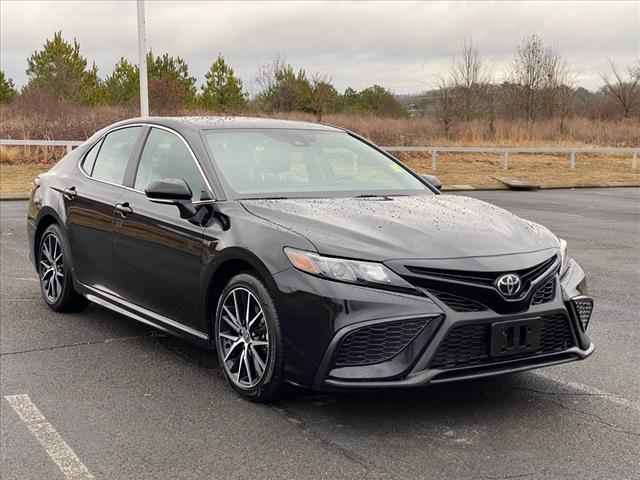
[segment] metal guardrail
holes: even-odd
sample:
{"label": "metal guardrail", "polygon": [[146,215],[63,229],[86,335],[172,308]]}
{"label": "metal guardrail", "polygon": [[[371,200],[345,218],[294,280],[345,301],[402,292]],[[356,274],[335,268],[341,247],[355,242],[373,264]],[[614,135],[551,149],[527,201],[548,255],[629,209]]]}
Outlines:
{"label": "metal guardrail", "polygon": [[510,154],[560,154],[569,156],[569,165],[571,169],[576,169],[576,158],[577,154],[587,154],[621,156],[627,156],[632,157],[631,168],[635,171],[638,167],[638,162],[640,155],[640,148],[606,148],[572,147],[565,148],[561,147],[458,147],[436,146],[383,146],[381,148],[389,152],[420,152],[431,153],[432,159],[432,170],[437,170],[437,159],[439,153],[466,153],[497,154],[502,156],[502,168],[507,171],[508,167]]}
{"label": "metal guardrail", "polygon": [[65,147],[67,152],[71,152],[73,148],[80,145],[85,142],[79,141],[67,141],[45,140],[35,140],[27,139],[23,140],[5,139],[0,139],[0,145],[9,146],[34,146],[57,147]]}
{"label": "metal guardrail", "polygon": [[[640,155],[640,148],[619,148],[559,147],[459,147],[437,146],[384,146],[380,148],[390,152],[420,152],[431,153],[432,159],[432,170],[437,170],[438,153],[463,153],[496,154],[502,156],[502,168],[507,171],[509,164],[509,154],[560,154],[569,156],[569,165],[571,169],[576,169],[576,154],[587,154],[619,156],[632,156],[631,168],[634,170],[638,169],[638,163]],[[82,141],[29,140],[0,139],[0,145],[11,146],[30,146],[63,147],[69,152],[75,147],[82,144]]]}

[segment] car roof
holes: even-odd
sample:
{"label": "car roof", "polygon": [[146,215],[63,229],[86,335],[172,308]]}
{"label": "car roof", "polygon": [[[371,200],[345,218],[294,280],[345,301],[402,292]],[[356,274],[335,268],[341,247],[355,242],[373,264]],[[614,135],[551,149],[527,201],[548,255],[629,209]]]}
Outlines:
{"label": "car roof", "polygon": [[344,130],[332,126],[309,122],[278,119],[255,117],[229,116],[183,116],[163,117],[155,116],[157,117],[138,118],[134,118],[123,121],[111,126],[123,126],[129,124],[144,123],[155,124],[181,131],[187,130],[196,131],[220,129],[287,129],[331,131],[339,132]]}

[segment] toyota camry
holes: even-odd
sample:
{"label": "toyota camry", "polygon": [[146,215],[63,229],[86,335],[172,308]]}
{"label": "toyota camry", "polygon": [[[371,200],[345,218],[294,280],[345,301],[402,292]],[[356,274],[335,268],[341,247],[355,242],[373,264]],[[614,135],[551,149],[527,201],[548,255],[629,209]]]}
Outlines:
{"label": "toyota camry", "polygon": [[483,377],[586,359],[595,349],[587,333],[594,301],[587,295],[584,270],[568,254],[566,242],[540,225],[485,202],[464,196],[441,194],[438,178],[418,175],[383,150],[352,132],[330,126],[280,120],[243,118],[162,118],[129,119],[101,130],[35,180],[27,218],[31,254],[45,303],[56,312],[80,311],[88,301],[215,351],[226,380],[241,396],[258,401],[272,401],[287,383],[319,390],[408,387]]}

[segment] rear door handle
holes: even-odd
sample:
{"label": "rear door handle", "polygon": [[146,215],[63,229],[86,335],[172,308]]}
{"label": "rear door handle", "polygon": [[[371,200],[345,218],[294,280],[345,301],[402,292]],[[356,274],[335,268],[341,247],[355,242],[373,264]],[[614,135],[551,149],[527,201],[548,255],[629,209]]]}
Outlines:
{"label": "rear door handle", "polygon": [[128,215],[133,213],[133,209],[130,206],[128,202],[124,202],[126,203],[119,203],[115,205],[115,209],[121,217],[125,217]]}
{"label": "rear door handle", "polygon": [[77,195],[76,187],[75,186],[71,186],[71,187],[61,190],[64,196],[67,200],[71,200],[74,199]]}

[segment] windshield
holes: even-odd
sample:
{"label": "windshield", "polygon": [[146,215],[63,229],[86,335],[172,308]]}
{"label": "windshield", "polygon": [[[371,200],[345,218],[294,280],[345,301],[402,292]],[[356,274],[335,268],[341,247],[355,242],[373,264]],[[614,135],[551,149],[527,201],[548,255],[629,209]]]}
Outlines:
{"label": "windshield", "polygon": [[271,129],[257,130],[239,129],[235,130],[211,130],[204,133],[210,151],[227,184],[237,196],[248,198],[265,197],[356,195],[393,195],[431,192],[427,187],[400,165],[368,145],[346,133],[315,130]]}

